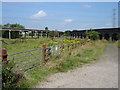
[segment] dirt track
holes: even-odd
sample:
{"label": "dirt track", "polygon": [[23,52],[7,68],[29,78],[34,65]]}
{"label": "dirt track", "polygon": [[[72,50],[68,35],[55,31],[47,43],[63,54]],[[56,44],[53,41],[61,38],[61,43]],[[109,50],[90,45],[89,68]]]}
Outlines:
{"label": "dirt track", "polygon": [[69,72],[59,73],[55,74],[49,77],[45,82],[40,83],[35,87],[38,88],[118,88],[118,48],[114,45],[109,45],[106,49],[104,53],[100,58],[100,59],[97,63],[88,65],[83,66],[85,67],[75,69],[73,70],[67,71]]}

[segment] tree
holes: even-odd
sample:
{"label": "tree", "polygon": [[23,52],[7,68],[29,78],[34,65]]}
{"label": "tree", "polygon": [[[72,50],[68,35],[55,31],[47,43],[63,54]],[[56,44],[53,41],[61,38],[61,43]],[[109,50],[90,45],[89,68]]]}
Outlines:
{"label": "tree", "polygon": [[56,31],[49,31],[49,34],[48,34],[51,39],[52,39],[53,41],[54,37],[58,36],[58,32]]}
{"label": "tree", "polygon": [[10,24],[8,23],[6,24],[5,25],[4,23],[3,28],[10,28]]}
{"label": "tree", "polygon": [[45,30],[48,31],[48,27],[45,27]]}
{"label": "tree", "polygon": [[71,31],[65,31],[64,34],[64,36],[70,36]]}
{"label": "tree", "polygon": [[84,34],[87,36],[92,40],[96,40],[100,39],[99,33],[100,35],[100,33],[95,31],[89,30],[91,31],[88,31]]}
{"label": "tree", "polygon": [[17,28],[24,29],[25,27],[19,24],[10,24],[10,28]]}

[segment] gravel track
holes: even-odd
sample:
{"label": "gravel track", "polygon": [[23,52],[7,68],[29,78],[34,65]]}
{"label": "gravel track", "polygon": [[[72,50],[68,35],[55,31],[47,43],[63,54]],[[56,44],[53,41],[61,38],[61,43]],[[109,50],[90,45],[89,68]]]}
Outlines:
{"label": "gravel track", "polygon": [[67,72],[62,73],[62,72],[55,74],[49,77],[46,81],[40,83],[35,87],[38,88],[118,88],[118,49],[115,45],[111,44],[112,45],[108,45],[108,46],[105,50],[104,54],[100,57],[100,60],[93,64],[86,65],[81,68],[76,68],[78,69],[71,70]]}

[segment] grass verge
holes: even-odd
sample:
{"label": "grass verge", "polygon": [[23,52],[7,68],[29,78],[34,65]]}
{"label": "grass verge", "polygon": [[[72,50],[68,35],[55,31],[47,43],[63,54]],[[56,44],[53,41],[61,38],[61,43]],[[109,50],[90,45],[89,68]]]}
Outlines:
{"label": "grass verge", "polygon": [[116,44],[119,49],[120,47],[120,41],[116,41]]}
{"label": "grass verge", "polygon": [[25,74],[26,79],[21,79],[17,85],[20,88],[31,88],[35,87],[38,83],[39,82],[43,81],[44,80],[49,76],[55,73],[59,72],[63,72],[83,66],[83,65],[92,63],[98,60],[99,57],[103,52],[107,44],[107,42],[105,41],[92,41],[88,43],[83,46],[79,46],[79,47],[75,49],[70,52],[69,51],[65,52],[61,55],[60,56],[56,56],[56,58],[51,58],[51,60],[47,62],[47,64],[43,66],[39,66],[33,69],[26,72],[25,72],[24,76]]}

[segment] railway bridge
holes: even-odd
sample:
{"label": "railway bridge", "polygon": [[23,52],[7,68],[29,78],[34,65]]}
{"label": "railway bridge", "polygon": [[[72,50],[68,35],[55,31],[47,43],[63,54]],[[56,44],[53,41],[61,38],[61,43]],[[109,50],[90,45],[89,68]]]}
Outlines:
{"label": "railway bridge", "polygon": [[[34,36],[31,37],[39,37],[37,38],[42,37],[48,37],[49,31],[43,30],[29,29],[22,29],[8,28],[3,28],[1,29],[0,30],[5,31],[7,31],[7,38],[11,39],[13,34],[11,33],[14,32],[19,32],[19,34],[24,33],[24,37],[26,37],[28,35],[29,37],[29,33],[27,32],[31,32],[34,33]],[[120,28],[103,28],[99,29],[91,29],[100,33],[99,36],[100,34],[100,39],[102,40],[106,39],[105,40],[115,41],[120,39]],[[89,31],[91,30],[74,30],[70,32],[70,36],[74,37],[75,38],[87,38],[85,34],[85,32]],[[64,32],[62,32],[58,31],[58,37],[61,37],[62,36]]]}
{"label": "railway bridge", "polygon": [[[99,36],[100,34],[100,39],[102,40],[106,39],[107,40],[114,41],[119,40],[120,36],[120,28],[104,28],[100,29],[91,29],[100,33]],[[89,31],[91,30],[75,30],[70,33],[70,34],[72,37],[79,38],[86,38],[85,32]]]}

